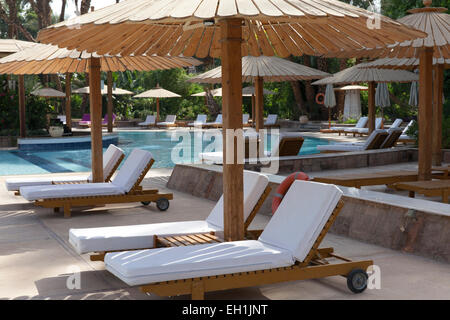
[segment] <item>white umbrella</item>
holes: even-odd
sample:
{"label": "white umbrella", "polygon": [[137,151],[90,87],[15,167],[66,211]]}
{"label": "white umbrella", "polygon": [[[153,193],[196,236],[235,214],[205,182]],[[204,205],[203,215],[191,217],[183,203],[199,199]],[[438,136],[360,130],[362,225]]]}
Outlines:
{"label": "white umbrella", "polygon": [[31,92],[32,95],[37,96],[48,98],[65,98],[66,96],[66,94],[65,93],[52,88],[40,88],[42,89],[38,89]]}
{"label": "white umbrella", "polygon": [[416,107],[418,106],[418,82],[412,82],[411,85],[409,103],[409,105]]}
{"label": "white umbrella", "polygon": [[331,108],[335,107],[336,105],[336,99],[334,90],[332,84],[327,84],[325,93],[324,104],[328,109],[328,114],[329,126],[329,130],[331,127]]}

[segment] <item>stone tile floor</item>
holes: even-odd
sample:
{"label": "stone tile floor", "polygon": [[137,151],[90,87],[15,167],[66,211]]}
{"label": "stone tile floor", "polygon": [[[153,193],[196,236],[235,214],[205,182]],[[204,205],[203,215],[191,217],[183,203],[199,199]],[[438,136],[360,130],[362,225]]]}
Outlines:
{"label": "stone tile floor", "polygon": [[[215,204],[210,201],[193,197],[184,193],[174,192],[174,199],[168,212],[162,214],[154,206],[144,207],[138,204],[117,205],[85,210],[75,210],[72,219],[63,219],[61,214],[55,214],[49,209],[36,208],[26,201],[7,192],[4,187],[4,177],[0,177],[0,299],[93,299],[97,300],[116,299],[161,299],[160,297],[143,295],[137,288],[130,288],[104,269],[103,263],[90,261],[87,255],[80,256],[73,250],[68,242],[68,232],[70,228],[111,226],[204,219]],[[206,299],[450,299],[450,265],[431,260],[330,234],[325,239],[323,246],[333,246],[339,254],[356,259],[372,258],[381,269],[381,290],[368,290],[360,295],[354,295],[347,289],[345,279],[341,277],[333,277],[319,280],[301,281],[211,293],[206,295]],[[163,190],[170,173],[167,169],[152,170],[145,181],[146,187],[157,187]],[[66,287],[67,278],[76,271],[81,271],[81,290],[71,290]],[[262,228],[267,222],[269,217],[258,214],[251,228]]]}

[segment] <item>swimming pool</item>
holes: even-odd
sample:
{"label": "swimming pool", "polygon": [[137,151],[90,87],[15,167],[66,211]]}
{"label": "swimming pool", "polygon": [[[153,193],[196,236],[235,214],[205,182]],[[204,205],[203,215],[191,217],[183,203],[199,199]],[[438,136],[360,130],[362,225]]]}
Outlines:
{"label": "swimming pool", "polygon": [[[194,134],[193,132],[172,130],[170,131],[136,131],[118,132],[119,136],[119,145],[125,152],[128,155],[133,149],[138,148],[150,151],[156,159],[155,163],[153,167],[160,168],[170,168],[175,165],[174,160],[178,163],[192,163],[198,160],[198,154],[206,149],[210,143],[216,140],[207,135]],[[14,151],[0,151],[0,175],[17,175],[51,173],[83,172],[90,171],[91,165],[91,153],[89,149],[75,150],[35,151],[35,152],[12,150]],[[327,140],[306,137],[301,150],[300,155],[304,155],[317,153],[317,146],[329,144]],[[270,138],[267,144],[270,151]]]}

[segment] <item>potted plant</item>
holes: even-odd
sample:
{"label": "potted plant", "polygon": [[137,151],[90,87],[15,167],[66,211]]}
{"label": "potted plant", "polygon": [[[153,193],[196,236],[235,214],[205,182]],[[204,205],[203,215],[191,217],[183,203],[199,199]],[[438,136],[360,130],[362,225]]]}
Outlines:
{"label": "potted plant", "polygon": [[307,115],[303,114],[299,117],[299,120],[300,124],[305,125],[308,123],[309,119]]}
{"label": "potted plant", "polygon": [[60,119],[56,118],[51,118],[50,121],[49,129],[48,130],[51,137],[62,137],[64,133],[64,126]]}

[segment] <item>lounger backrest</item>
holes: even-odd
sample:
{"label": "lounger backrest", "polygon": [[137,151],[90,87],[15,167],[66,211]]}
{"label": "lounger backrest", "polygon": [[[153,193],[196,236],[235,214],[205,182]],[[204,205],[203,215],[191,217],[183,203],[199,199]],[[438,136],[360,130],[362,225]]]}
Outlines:
{"label": "lounger backrest", "polygon": [[259,239],[263,243],[290,251],[295,258],[299,261],[303,261],[306,257],[319,236],[322,230],[342,197],[342,191],[333,185],[302,181],[295,181],[291,186],[286,194],[277,210],[265,228]]}
{"label": "lounger backrest", "polygon": [[381,129],[381,127],[383,123],[383,118],[376,118],[375,125],[375,129]]}
{"label": "lounger backrest", "polygon": [[145,123],[154,124],[156,120],[156,117],[153,115],[148,115],[146,118]]}
{"label": "lounger backrest", "polygon": [[388,136],[389,135],[387,131],[383,129],[378,129],[373,132],[369,137],[364,145],[364,150],[371,150],[380,149],[381,146]]}
{"label": "lounger backrest", "polygon": [[392,125],[391,125],[390,129],[397,128],[401,127],[400,126],[403,122],[403,120],[401,119],[396,119]]}
{"label": "lounger backrest", "polygon": [[[244,221],[246,221],[253,209],[264,192],[269,182],[268,178],[266,176],[256,172],[244,171]],[[211,224],[221,230],[223,230],[224,226],[224,219],[223,210],[224,212],[223,195],[217,203],[206,220],[210,224]]]}
{"label": "lounger backrest", "polygon": [[66,124],[66,116],[64,115],[58,115],[57,118],[64,124]]}
{"label": "lounger backrest", "polygon": [[243,124],[248,124],[250,117],[250,115],[248,114],[243,114]]}
{"label": "lounger backrest", "polygon": [[415,122],[414,120],[411,120],[408,124],[403,131],[403,134],[407,134],[407,133],[409,129]]}
{"label": "lounger backrest", "polygon": [[220,115],[217,115],[215,122],[215,123],[222,124],[223,118],[222,119],[222,114],[218,114]]}
{"label": "lounger backrest", "polygon": [[121,190],[125,193],[127,193],[135,186],[144,170],[153,158],[150,152],[138,149],[134,149],[128,157],[116,176],[111,183],[122,189]]}
{"label": "lounger backrest", "polygon": [[207,119],[207,115],[201,114],[199,116],[198,114],[196,121],[194,122],[199,123],[206,123]]}
{"label": "lounger backrest", "polygon": [[388,136],[382,144],[381,143],[380,149],[389,148],[393,148],[402,134],[402,129],[398,128],[390,128],[388,131],[389,135]]}
{"label": "lounger backrest", "polygon": [[298,133],[285,133],[280,135],[279,142],[272,150],[271,155],[274,156],[284,157],[285,156],[297,156],[299,153],[302,146],[304,142],[304,138]]}
{"label": "lounger backrest", "polygon": [[83,114],[81,121],[90,121],[91,120],[90,115],[91,114]]}
{"label": "lounger backrest", "polygon": [[176,115],[167,115],[166,120],[167,123],[175,123],[176,119]]}
{"label": "lounger backrest", "polygon": [[361,117],[355,126],[355,128],[365,128],[367,124],[368,120],[368,117]]}
{"label": "lounger backrest", "polygon": [[278,117],[278,115],[276,114],[269,114],[266,120],[265,125],[272,125],[276,124]]}
{"label": "lounger backrest", "polygon": [[[103,171],[104,179],[105,183],[106,181],[113,173],[112,171],[117,168],[118,163],[123,157],[125,155],[123,150],[112,144],[110,144],[106,151],[103,155]],[[88,177],[88,181],[92,181],[92,174]]]}

